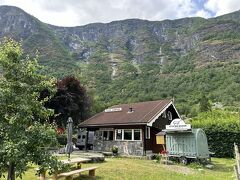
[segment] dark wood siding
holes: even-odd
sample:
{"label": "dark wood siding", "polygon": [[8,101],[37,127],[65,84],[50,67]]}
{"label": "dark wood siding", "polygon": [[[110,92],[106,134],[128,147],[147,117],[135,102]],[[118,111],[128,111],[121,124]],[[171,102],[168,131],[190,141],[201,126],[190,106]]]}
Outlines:
{"label": "dark wood siding", "polygon": [[160,132],[162,130],[156,129],[158,128],[151,127],[150,138],[151,139],[147,139],[146,142],[146,150],[151,150],[154,152],[152,153],[157,153],[161,152],[162,149],[163,151],[163,146],[161,145],[156,144],[156,134]]}

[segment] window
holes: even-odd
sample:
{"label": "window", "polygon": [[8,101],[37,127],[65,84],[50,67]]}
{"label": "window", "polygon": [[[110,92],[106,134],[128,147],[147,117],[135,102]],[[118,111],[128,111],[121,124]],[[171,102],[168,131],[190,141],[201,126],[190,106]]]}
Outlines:
{"label": "window", "polygon": [[172,114],[169,110],[167,113],[167,116],[170,121],[171,119],[172,121]]}
{"label": "window", "polygon": [[107,140],[108,138],[108,131],[103,131],[103,140]]}
{"label": "window", "polygon": [[134,129],[134,140],[141,140],[141,133],[140,129]]}
{"label": "window", "polygon": [[124,138],[122,139],[127,140],[132,140],[132,130],[124,130]]}
{"label": "window", "polygon": [[141,139],[141,129],[116,129],[115,132],[115,139],[118,140],[134,141],[140,141]]}
{"label": "window", "polygon": [[113,140],[113,131],[102,131],[103,140]]}
{"label": "window", "polygon": [[113,131],[108,131],[109,133],[109,140],[113,140]]}
{"label": "window", "polygon": [[122,140],[122,130],[118,129],[116,131],[116,140]]}
{"label": "window", "polygon": [[150,139],[150,127],[147,127],[146,125],[146,129],[145,134],[146,139]]}

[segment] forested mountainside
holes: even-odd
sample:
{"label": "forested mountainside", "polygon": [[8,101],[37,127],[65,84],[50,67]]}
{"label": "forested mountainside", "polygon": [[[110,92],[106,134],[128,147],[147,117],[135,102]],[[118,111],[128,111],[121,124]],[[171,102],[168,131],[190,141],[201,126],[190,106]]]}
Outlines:
{"label": "forested mountainside", "polygon": [[99,111],[112,104],[132,102],[152,100],[166,98],[174,98],[177,105],[181,112],[189,116],[195,115],[198,110],[199,101],[204,93],[212,102],[220,102],[226,106],[237,107],[240,102],[240,11],[214,18],[208,19],[194,17],[174,20],[154,21],[135,19],[122,20],[104,24],[98,23],[75,27],[56,27],[42,22],[18,8],[7,6],[0,6],[0,38],[9,37],[22,41],[23,46],[27,53],[32,54],[38,50],[40,61],[46,68],[46,72],[60,78],[69,74],[75,74],[94,96],[94,112]]}

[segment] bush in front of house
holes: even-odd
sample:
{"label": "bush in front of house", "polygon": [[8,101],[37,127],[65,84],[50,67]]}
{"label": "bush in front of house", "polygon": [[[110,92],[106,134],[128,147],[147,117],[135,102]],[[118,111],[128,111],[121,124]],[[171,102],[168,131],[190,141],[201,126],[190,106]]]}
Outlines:
{"label": "bush in front of house", "polygon": [[115,156],[118,152],[118,148],[115,144],[111,149],[112,152]]}
{"label": "bush in front of house", "polygon": [[235,141],[237,145],[240,145],[240,114],[237,112],[233,112],[222,110],[212,110],[214,111],[205,112],[201,113],[195,118],[191,120],[192,127],[195,128],[202,128],[205,132],[207,136],[209,148],[210,151],[216,153],[212,156],[217,157],[233,157],[233,145]]}
{"label": "bush in front of house", "polygon": [[64,145],[64,147],[67,143],[67,135],[65,134],[58,134],[57,137],[58,142],[60,145]]}

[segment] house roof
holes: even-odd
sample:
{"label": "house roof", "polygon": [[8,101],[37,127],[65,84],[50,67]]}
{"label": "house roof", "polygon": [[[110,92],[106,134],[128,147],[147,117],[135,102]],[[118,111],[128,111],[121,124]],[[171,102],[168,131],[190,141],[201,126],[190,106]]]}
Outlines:
{"label": "house roof", "polygon": [[[110,108],[102,112],[97,114],[89,119],[83,122],[78,126],[81,127],[88,127],[101,126],[122,125],[129,125],[146,124],[148,123],[157,116],[159,116],[159,113],[162,113],[166,108],[167,107],[172,104],[172,100],[167,99],[169,100],[161,100],[144,102],[128,104],[122,104],[113,106]],[[130,107],[131,109],[132,107],[133,112],[129,112]]]}

